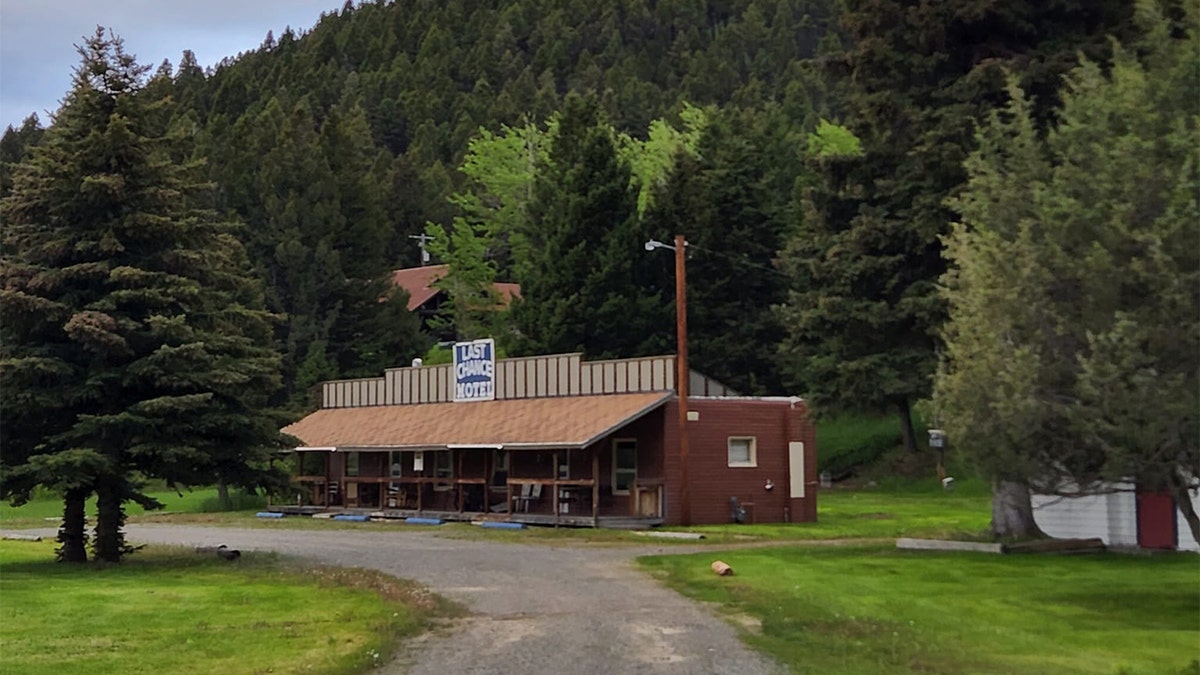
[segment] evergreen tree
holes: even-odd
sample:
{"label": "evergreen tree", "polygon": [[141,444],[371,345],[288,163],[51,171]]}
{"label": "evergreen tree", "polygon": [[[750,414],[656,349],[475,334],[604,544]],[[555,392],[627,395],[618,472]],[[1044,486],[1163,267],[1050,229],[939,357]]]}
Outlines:
{"label": "evergreen tree", "polygon": [[1044,138],[1037,132],[1034,108],[1027,93],[1014,85],[1011,105],[981,128],[979,148],[969,161],[970,183],[954,205],[964,218],[946,242],[954,267],[944,280],[950,308],[944,363],[937,380],[938,399],[955,442],[996,482],[992,529],[1000,536],[1023,535],[1037,530],[1027,506],[1029,485],[1048,493],[1081,494],[1133,479],[1143,489],[1172,491],[1198,542],[1200,525],[1187,490],[1200,466],[1200,236],[1196,192],[1199,179],[1196,55],[1200,49],[1194,6],[1186,25],[1170,25],[1149,2],[1139,7],[1147,34],[1134,51],[1118,49],[1110,73],[1089,60],[1068,77],[1060,121]]}
{"label": "evergreen tree", "polygon": [[841,17],[852,46],[840,57],[827,59],[844,103],[848,127],[862,143],[860,156],[814,160],[817,182],[811,188],[804,225],[783,257],[795,285],[784,314],[788,330],[786,350],[793,379],[809,394],[818,412],[850,409],[898,412],[907,448],[917,448],[910,412],[911,402],[928,396],[936,361],[937,332],[946,315],[936,289],[936,281],[945,269],[940,240],[954,218],[944,203],[966,180],[962,164],[972,147],[972,125],[1003,96],[1005,64],[1019,70],[1047,113],[1053,109],[1058,79],[1080,50],[1103,56],[1110,31],[1125,29],[1132,2],[1122,0],[1088,3],[997,3],[985,6],[966,0],[934,3],[917,10],[901,0],[852,0]]}
{"label": "evergreen tree", "polygon": [[636,217],[637,191],[631,184],[629,167],[619,160],[611,128],[601,121],[593,99],[569,96],[546,162],[538,169],[530,215],[531,236],[530,259],[517,262],[526,275],[520,278],[522,298],[513,305],[513,319],[521,337],[517,351],[525,354],[581,351],[592,357],[629,357],[660,352],[666,347],[669,322],[662,291],[638,285],[651,264],[642,247],[647,238]]}
{"label": "evergreen tree", "polygon": [[676,168],[646,215],[647,227],[662,237],[674,232],[685,234],[689,244],[687,270],[689,358],[695,368],[738,391],[750,394],[779,393],[782,387],[775,361],[781,326],[773,308],[784,300],[786,278],[771,266],[791,227],[792,184],[801,168],[778,109],[762,111],[726,111],[711,115],[693,155],[682,153],[675,156]]}
{"label": "evergreen tree", "polygon": [[261,409],[265,399],[278,385],[279,360],[267,340],[272,326],[233,231],[191,196],[205,186],[195,180],[194,167],[172,164],[162,139],[154,136],[155,111],[141,92],[146,70],[123,51],[121,41],[100,29],[80,47],[82,60],[61,111],[32,156],[16,168],[12,193],[1,204],[6,225],[2,291],[4,472],[0,484],[4,496],[21,502],[37,484],[62,491],[65,501],[60,560],[84,561],[83,500],[93,492],[99,505],[94,547],[96,558],[118,562],[129,550],[123,538],[124,504],[132,500],[149,507],[158,505],[142,493],[138,477],[162,478],[172,485],[230,481],[250,487],[268,482],[266,452],[280,446],[279,421]]}
{"label": "evergreen tree", "polygon": [[36,114],[30,114],[18,129],[9,125],[0,139],[0,199],[6,197],[11,192],[13,170],[16,165],[28,156],[32,149],[39,141],[44,131]]}

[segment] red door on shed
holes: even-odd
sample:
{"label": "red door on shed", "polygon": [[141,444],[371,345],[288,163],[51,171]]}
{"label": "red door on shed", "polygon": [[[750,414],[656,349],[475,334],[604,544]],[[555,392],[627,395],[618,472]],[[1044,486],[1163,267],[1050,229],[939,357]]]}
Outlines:
{"label": "red door on shed", "polygon": [[1136,496],[1137,506],[1138,547],[1150,549],[1175,549],[1176,542],[1175,504],[1170,494],[1164,493],[1138,492]]}

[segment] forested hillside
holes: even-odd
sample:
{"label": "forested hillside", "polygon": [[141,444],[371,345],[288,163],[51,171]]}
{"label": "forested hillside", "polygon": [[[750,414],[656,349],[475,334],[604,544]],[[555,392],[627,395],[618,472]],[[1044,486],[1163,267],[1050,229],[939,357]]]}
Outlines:
{"label": "forested hillside", "polygon": [[[929,398],[954,418],[946,425],[997,486],[997,535],[1034,534],[1029,486],[1134,479],[1146,490],[1173,489],[1184,505],[1197,463],[1198,236],[1197,0],[904,1],[900,0],[426,0],[348,4],[310,29],[266,36],[260,48],[203,71],[190,52],[148,74],[103,29],[89,39],[64,108],[45,130],[34,117],[0,138],[0,193],[5,221],[0,276],[5,462],[0,493],[19,499],[39,484],[72,494],[76,527],[93,484],[76,480],[96,457],[75,455],[68,431],[47,440],[46,418],[83,427],[112,414],[134,441],[96,431],[107,476],[175,476],[170,421],[98,390],[129,393],[133,402],[164,386],[197,413],[193,443],[202,476],[255,485],[269,480],[243,446],[270,449],[277,420],[263,408],[305,409],[311,385],[328,378],[371,375],[425,353],[432,343],[387,272],[419,263],[415,235],[433,235],[429,248],[449,266],[447,315],[461,339],[492,335],[510,355],[581,350],[590,357],[628,357],[673,350],[672,262],[644,242],[687,236],[689,344],[693,367],[746,394],[803,393],[816,413],[893,411],[910,449],[918,447],[910,407]],[[502,313],[488,294],[495,280],[519,282],[523,296]],[[132,478],[106,504],[139,494]],[[255,431],[243,443],[224,436],[233,427]],[[1200,516],[1184,513],[1200,538]]]}
{"label": "forested hillside", "polygon": [[[806,392],[827,408],[900,409],[928,394],[941,304],[928,293],[943,268],[938,240],[952,218],[940,201],[966,179],[959,164],[970,148],[972,123],[1002,96],[1004,67],[1032,74],[1048,96],[1081,49],[1102,56],[1109,35],[1128,31],[1132,2],[1053,2],[1041,7],[945,2],[921,11],[887,0],[776,0],[454,1],[349,3],[308,29],[266,35],[261,47],[203,71],[187,50],[177,65],[163,63],[141,93],[159,101],[161,131],[175,139],[176,157],[202,160],[216,188],[208,205],[242,224],[241,238],[264,286],[269,308],[281,316],[276,339],[285,361],[282,399],[302,407],[306,389],[320,379],[372,374],[424,352],[430,344],[398,298],[380,281],[389,269],[418,264],[414,236],[433,224],[461,235],[446,257],[484,257],[482,278],[504,277],[530,289],[509,322],[485,322],[514,352],[567,349],[612,356],[673,349],[670,261],[642,251],[641,240],[688,235],[694,366],[746,393]],[[544,148],[522,168],[529,190],[514,207],[520,224],[499,230],[489,214],[515,205],[460,168],[482,130],[509,138],[522,129],[541,129]],[[652,129],[682,130],[687,105],[704,112],[689,148],[652,142]],[[0,161],[12,164],[38,139],[37,124],[7,132],[0,146]],[[822,117],[840,122],[864,143],[846,155],[814,131]],[[600,205],[591,180],[626,180],[638,198]],[[554,144],[559,122],[572,124],[576,139],[612,137],[585,155]],[[523,259],[506,256],[512,238],[538,243]],[[557,238],[577,248],[571,256],[541,245]],[[613,163],[611,169],[563,166],[562,161]],[[563,104],[571,92],[585,97],[574,115]],[[582,208],[590,219],[558,221]],[[479,208],[467,215],[466,194]]]}

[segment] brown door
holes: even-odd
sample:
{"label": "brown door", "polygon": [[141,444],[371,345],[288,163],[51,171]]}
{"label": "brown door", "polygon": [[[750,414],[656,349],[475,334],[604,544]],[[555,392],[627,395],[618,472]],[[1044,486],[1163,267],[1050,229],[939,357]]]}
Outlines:
{"label": "brown door", "polygon": [[1174,499],[1167,493],[1138,492],[1136,496],[1138,544],[1140,548],[1153,549],[1175,549],[1177,538]]}

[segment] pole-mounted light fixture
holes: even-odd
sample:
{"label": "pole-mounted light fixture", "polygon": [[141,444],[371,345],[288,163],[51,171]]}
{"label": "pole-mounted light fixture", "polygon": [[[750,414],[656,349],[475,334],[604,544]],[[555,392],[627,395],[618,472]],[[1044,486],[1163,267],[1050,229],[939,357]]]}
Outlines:
{"label": "pole-mounted light fixture", "polygon": [[676,380],[678,399],[678,418],[679,452],[681,467],[681,523],[688,526],[691,520],[690,505],[688,459],[689,450],[687,428],[689,371],[687,357],[686,275],[685,256],[686,242],[683,235],[676,234],[673,245],[651,239],[644,244],[645,251],[652,251],[660,247],[675,251],[675,260],[677,343],[677,371]]}

